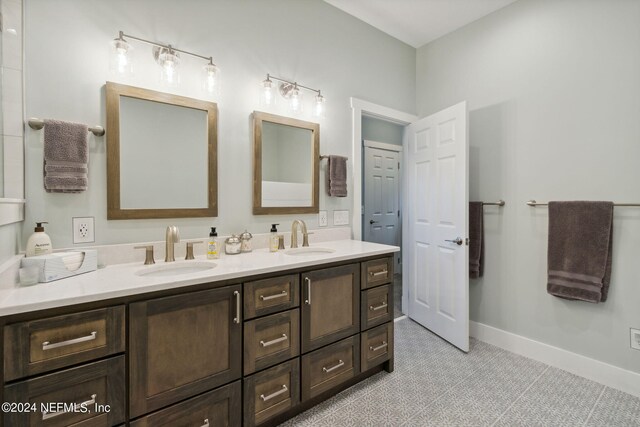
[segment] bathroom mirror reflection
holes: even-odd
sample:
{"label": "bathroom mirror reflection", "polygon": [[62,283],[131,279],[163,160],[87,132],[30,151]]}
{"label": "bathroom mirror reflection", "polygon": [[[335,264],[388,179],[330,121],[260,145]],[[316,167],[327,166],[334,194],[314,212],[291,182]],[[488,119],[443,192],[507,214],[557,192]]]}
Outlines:
{"label": "bathroom mirror reflection", "polygon": [[214,103],[107,82],[107,121],[108,219],[176,218],[181,217],[208,217],[217,216],[216,142],[217,108]]}
{"label": "bathroom mirror reflection", "polygon": [[319,124],[260,112],[254,112],[254,214],[318,213]]}

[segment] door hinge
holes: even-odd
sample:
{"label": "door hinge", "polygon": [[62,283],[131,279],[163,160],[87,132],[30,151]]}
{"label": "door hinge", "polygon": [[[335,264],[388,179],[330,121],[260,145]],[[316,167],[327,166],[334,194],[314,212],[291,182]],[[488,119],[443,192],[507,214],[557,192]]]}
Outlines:
{"label": "door hinge", "polygon": [[400,210],[398,210],[397,212],[397,216],[399,219],[400,215]]}

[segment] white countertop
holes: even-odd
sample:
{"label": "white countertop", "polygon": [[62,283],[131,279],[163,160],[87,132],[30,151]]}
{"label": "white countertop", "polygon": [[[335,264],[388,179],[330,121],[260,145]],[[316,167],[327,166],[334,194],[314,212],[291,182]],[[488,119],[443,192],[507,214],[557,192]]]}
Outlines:
{"label": "white countertop", "polygon": [[[235,255],[223,255],[220,259],[209,261],[202,257],[195,257],[198,262],[206,261],[216,264],[215,268],[199,272],[173,276],[157,277],[139,276],[134,273],[147,267],[138,262],[108,266],[99,270],[60,280],[26,287],[17,287],[0,290],[0,316],[8,315],[109,299],[188,286],[202,283],[241,278],[253,275],[277,272],[290,269],[319,266],[323,264],[344,261],[364,257],[388,254],[399,251],[398,247],[354,240],[338,240],[314,244],[310,247],[327,248],[335,250],[335,252],[318,255],[297,256],[287,255],[284,250],[272,253],[265,249],[257,249],[250,253]],[[174,264],[194,262],[181,260]],[[156,266],[164,263],[159,261]]]}

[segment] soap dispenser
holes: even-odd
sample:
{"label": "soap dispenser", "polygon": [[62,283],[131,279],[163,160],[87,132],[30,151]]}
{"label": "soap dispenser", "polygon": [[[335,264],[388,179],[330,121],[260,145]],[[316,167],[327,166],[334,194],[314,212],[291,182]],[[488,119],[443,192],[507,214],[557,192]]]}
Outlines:
{"label": "soap dispenser", "polygon": [[220,256],[218,241],[217,237],[218,235],[216,231],[216,227],[211,227],[211,231],[209,235],[207,250],[207,259],[218,259]]}
{"label": "soap dispenser", "polygon": [[35,256],[49,254],[53,251],[50,237],[44,232],[44,228],[41,224],[47,224],[47,222],[37,222],[35,227],[34,232],[29,238],[27,242],[26,251],[26,257]]}
{"label": "soap dispenser", "polygon": [[270,252],[278,252],[279,242],[277,226],[278,224],[272,224],[272,226],[270,232],[269,244]]}

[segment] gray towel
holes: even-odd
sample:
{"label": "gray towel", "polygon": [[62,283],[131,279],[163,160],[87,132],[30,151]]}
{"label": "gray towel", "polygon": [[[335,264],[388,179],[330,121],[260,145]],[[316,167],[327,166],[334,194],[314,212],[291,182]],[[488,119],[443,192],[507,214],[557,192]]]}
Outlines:
{"label": "gray towel", "polygon": [[64,193],[78,193],[86,190],[88,185],[88,147],[87,143],[88,125],[52,120],[45,120],[44,133],[44,163],[43,167],[44,181],[44,187],[47,192]]}
{"label": "gray towel", "polygon": [[567,299],[588,301],[593,303],[604,302],[607,298],[611,272],[612,229],[613,225],[613,202],[604,202],[573,201],[569,202],[549,202],[548,267],[548,275],[547,292],[552,295]]}
{"label": "gray towel", "polygon": [[347,197],[347,185],[346,181],[347,177],[347,158],[341,156],[329,155],[329,171],[328,175],[329,179],[328,188],[329,196],[340,197]]}
{"label": "gray towel", "polygon": [[484,238],[483,215],[483,202],[469,202],[469,209],[469,278],[478,278],[483,276],[484,256]]}

